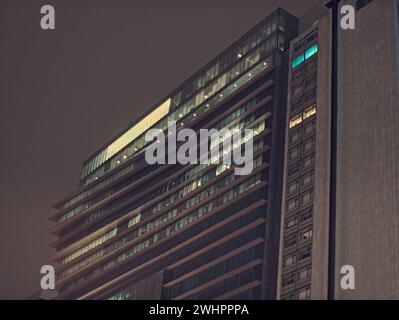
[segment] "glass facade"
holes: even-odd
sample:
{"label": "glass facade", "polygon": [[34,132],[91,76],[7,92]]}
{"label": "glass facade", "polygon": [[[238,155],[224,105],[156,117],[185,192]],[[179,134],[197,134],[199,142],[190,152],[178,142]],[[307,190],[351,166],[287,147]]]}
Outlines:
{"label": "glass facade", "polygon": [[[214,128],[219,129],[226,128],[231,130],[242,129],[249,123],[254,121],[249,117],[238,123],[234,124],[234,120],[244,114],[249,114],[250,110],[258,103],[262,103],[262,100],[266,98],[264,94],[255,97],[246,103],[240,108],[235,111],[231,114],[219,122],[215,124]],[[122,189],[124,187],[132,182],[131,180],[127,180],[126,182],[118,184],[117,186],[102,193],[99,197],[91,199],[90,201],[83,202],[79,205],[68,211],[64,213],[58,218],[58,222],[62,222],[69,219],[79,213],[91,207],[98,202]],[[137,166],[129,166],[132,172]],[[169,190],[165,188],[160,188],[164,192]],[[129,170],[122,170],[125,174],[129,172]],[[251,118],[256,117],[252,113]],[[93,213],[92,216],[96,216],[96,213]],[[88,220],[91,221],[90,217]]]}
{"label": "glass facade", "polygon": [[[282,50],[289,44],[284,34],[286,30],[286,20],[284,16],[285,11],[279,10],[282,14],[274,14],[260,23],[229,48],[222,53],[179,88],[165,99],[163,106],[170,103],[170,110],[167,115],[162,113],[167,109],[163,107],[162,112],[156,111],[162,107],[156,108],[150,115],[156,112],[156,115],[151,117],[152,121],[145,121],[146,125],[141,133],[150,128],[166,129],[169,120],[179,121],[205,102],[212,104],[211,97],[229,83],[244,73],[255,64],[269,56],[272,52],[278,48]],[[144,146],[145,142],[143,137],[136,137],[140,132],[135,128],[144,126],[140,124],[147,118],[144,118],[108,146],[90,159],[84,164],[81,177],[83,185],[96,180],[106,172],[114,168],[135,154],[140,152]],[[128,141],[132,145],[124,150],[120,150],[120,146],[125,145]],[[113,156],[115,156],[110,165],[102,166]],[[132,130],[138,134],[130,134]],[[163,114],[163,120],[155,122],[161,119]],[[115,155],[117,150],[119,155]]]}
{"label": "glass facade", "polygon": [[[273,183],[274,176],[282,175],[282,168],[273,168],[271,164],[280,162],[283,156],[281,142],[273,136],[284,130],[286,87],[276,80],[287,78],[288,48],[291,38],[296,35],[297,19],[279,8],[160,102],[160,104],[87,160],[83,166],[79,190],[57,204],[58,213],[52,217],[56,224],[50,231],[60,237],[54,244],[57,250],[54,259],[57,263],[57,287],[62,298],[88,298],[117,300],[136,299],[151,296],[164,299],[208,299],[270,298],[275,293],[264,274],[266,257],[265,245],[268,241],[273,244],[268,259],[276,261],[278,257],[278,247],[270,230],[277,230],[279,225],[268,226],[266,218],[270,210],[274,214],[281,196],[280,186]],[[189,127],[199,133],[200,129],[229,129],[233,132],[253,128],[253,171],[247,176],[235,175],[236,164],[148,165],[144,160],[144,150],[150,144],[143,139],[148,129],[155,128],[166,131],[170,120],[178,122],[178,130]],[[243,134],[241,142],[223,151],[242,150],[247,139]],[[310,117],[315,110],[304,110],[302,117]],[[311,235],[304,232],[301,236],[305,239]],[[276,268],[269,271],[278,274]],[[266,283],[267,289],[261,290]]]}

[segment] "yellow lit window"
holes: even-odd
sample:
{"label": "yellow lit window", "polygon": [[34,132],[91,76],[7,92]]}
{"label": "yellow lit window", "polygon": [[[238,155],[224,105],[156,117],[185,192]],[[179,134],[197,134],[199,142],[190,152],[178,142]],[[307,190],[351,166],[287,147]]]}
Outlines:
{"label": "yellow lit window", "polygon": [[316,114],[316,105],[312,105],[312,106],[306,109],[303,113],[303,120],[304,120],[310,117],[315,114]]}
{"label": "yellow lit window", "polygon": [[296,126],[302,122],[302,114],[300,114],[291,119],[289,124],[289,128],[292,128]]}

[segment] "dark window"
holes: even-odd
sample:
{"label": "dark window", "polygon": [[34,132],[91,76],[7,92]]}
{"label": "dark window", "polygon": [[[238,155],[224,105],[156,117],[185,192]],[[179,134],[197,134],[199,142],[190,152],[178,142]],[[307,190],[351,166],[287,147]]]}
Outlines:
{"label": "dark window", "polygon": [[288,178],[290,178],[294,176],[299,173],[300,167],[299,162],[296,163],[288,167]]}
{"label": "dark window", "polygon": [[288,248],[293,246],[296,245],[297,241],[297,235],[295,234],[293,235],[292,235],[285,237],[284,244],[284,248]]}
{"label": "dark window", "polygon": [[313,167],[315,159],[315,158],[314,154],[313,154],[309,156],[305,158],[304,158],[302,166],[305,170]]}
{"label": "dark window", "polygon": [[298,299],[300,300],[309,299],[310,297],[310,287],[305,287],[307,288],[300,289],[298,292]]}
{"label": "dark window", "polygon": [[295,281],[295,273],[292,273],[288,275],[283,278],[282,283],[282,287],[286,287],[294,283]]}
{"label": "dark window", "polygon": [[301,281],[306,279],[310,277],[311,275],[311,267],[309,266],[307,267],[306,267],[300,270],[298,274],[298,280]]}
{"label": "dark window", "polygon": [[309,173],[303,176],[302,181],[302,187],[305,188],[309,186],[313,185],[314,175],[314,173],[312,172]]}
{"label": "dark window", "polygon": [[310,190],[305,192],[301,195],[301,205],[305,205],[309,203],[313,200],[313,192],[314,191]]}
{"label": "dark window", "polygon": [[300,50],[304,48],[304,43],[303,41],[299,43],[294,46],[294,53],[296,53],[300,51]]}
{"label": "dark window", "polygon": [[296,226],[298,222],[298,221],[297,217],[292,217],[294,218],[287,219],[286,222],[286,229],[288,230]]}
{"label": "dark window", "polygon": [[312,209],[308,209],[300,213],[300,221],[301,223],[307,221],[312,218]]}
{"label": "dark window", "polygon": [[299,140],[300,142],[301,136],[301,131],[299,130],[295,131],[291,133],[290,134],[290,144],[294,144],[298,142]]}
{"label": "dark window", "polygon": [[289,150],[289,156],[288,154],[289,161],[295,160],[299,158],[300,154],[300,149],[299,147],[295,147]]}
{"label": "dark window", "polygon": [[302,82],[298,82],[300,83],[295,84],[292,89],[292,93],[293,97],[297,96],[303,93],[303,84]]}
{"label": "dark window", "polygon": [[311,247],[309,246],[305,248],[300,251],[299,250],[298,257],[298,261],[300,262],[310,257],[311,257]]}
{"label": "dark window", "polygon": [[292,103],[291,108],[291,116],[292,116],[296,114],[301,111],[301,109],[302,103],[300,99]]}
{"label": "dark window", "polygon": [[299,184],[300,186],[299,180],[295,180],[297,181],[294,181],[288,184],[288,186],[287,191],[289,195],[296,193],[299,189]]}
{"label": "dark window", "polygon": [[282,297],[282,300],[294,300],[295,298],[295,297],[294,293],[291,293]]}
{"label": "dark window", "polygon": [[314,133],[316,129],[316,123],[314,119],[313,121],[306,124],[306,126],[305,124],[303,129],[304,131],[304,135],[306,136],[310,135]]}
{"label": "dark window", "polygon": [[293,211],[297,209],[299,205],[299,199],[297,198],[296,198],[289,200],[287,203],[287,211]]}
{"label": "dark window", "polygon": [[284,257],[283,259],[284,263],[284,267],[289,267],[295,264],[296,262],[296,256],[295,254],[291,254],[289,255]]}
{"label": "dark window", "polygon": [[310,43],[314,41],[317,37],[317,32],[315,32],[313,33],[307,37],[307,43]]}
{"label": "dark window", "polygon": [[303,147],[304,154],[305,153],[307,153],[314,150],[315,146],[315,139],[314,137],[310,139],[308,139],[308,140],[304,142]]}

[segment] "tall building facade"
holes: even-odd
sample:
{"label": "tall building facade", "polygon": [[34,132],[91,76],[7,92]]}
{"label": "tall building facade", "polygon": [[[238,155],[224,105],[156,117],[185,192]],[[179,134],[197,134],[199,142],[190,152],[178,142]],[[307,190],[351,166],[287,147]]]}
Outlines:
{"label": "tall building facade", "polygon": [[[59,237],[52,245],[56,248],[53,260],[57,273],[56,287],[59,299],[304,299],[399,298],[399,255],[397,226],[399,222],[399,4],[395,0],[343,1],[356,7],[356,30],[344,30],[339,27],[340,0],[331,0],[316,6],[299,19],[281,9],[276,10],[90,157],[83,165],[79,188],[56,204],[55,224],[49,231]],[[144,137],[148,129],[156,128],[166,132],[170,120],[176,121],[178,129],[191,128],[197,131],[204,128],[254,129],[254,168],[249,176],[234,175],[234,165],[148,165],[143,156],[148,143]],[[355,290],[345,290],[340,287],[341,267],[351,265],[355,271]]]}
{"label": "tall building facade", "polygon": [[[317,6],[299,19],[299,35],[291,41],[284,181],[281,230],[278,294],[278,299],[399,299],[398,269],[399,255],[397,226],[399,207],[399,121],[399,66],[398,1],[386,0],[335,1],[324,2],[329,10]],[[351,5],[356,11],[355,30],[343,30],[340,25],[340,5]],[[353,267],[355,288],[349,290],[341,286],[345,266]]]}
{"label": "tall building facade", "polygon": [[[399,234],[397,228],[399,221],[399,69],[399,2],[395,0],[359,1],[360,6],[357,13],[356,32],[350,33],[339,30],[338,77],[336,177],[335,277],[337,285],[333,296],[338,299],[399,299]],[[341,265],[352,265],[357,272],[356,290],[341,290],[339,283]]]}
{"label": "tall building facade", "polygon": [[[53,259],[56,266],[58,299],[276,299],[278,267],[279,238],[286,110],[289,42],[297,35],[298,19],[281,9],[277,9],[174,91],[122,133],[113,139],[86,161],[83,165],[79,189],[56,204],[58,211],[52,218],[56,223],[50,231],[59,237],[53,245],[56,249]],[[178,164],[148,165],[143,154],[149,143],[145,139],[145,134],[151,127],[166,131],[170,120],[176,121],[178,129],[189,128],[197,130],[209,128],[234,130],[250,128],[254,133],[254,167],[250,175],[239,176],[234,173],[234,165]]]}

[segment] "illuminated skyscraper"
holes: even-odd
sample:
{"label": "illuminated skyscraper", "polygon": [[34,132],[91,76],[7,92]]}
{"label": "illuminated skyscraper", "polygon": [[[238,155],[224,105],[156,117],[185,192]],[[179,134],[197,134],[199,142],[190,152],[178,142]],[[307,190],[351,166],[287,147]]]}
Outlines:
{"label": "illuminated skyscraper", "polygon": [[[59,298],[122,299],[226,299],[240,298],[255,299],[276,299],[279,243],[280,215],[286,111],[289,42],[297,33],[297,19],[279,8],[186,81],[128,128],[85,161],[78,190],[56,204],[58,212],[52,217],[57,224],[50,231],[60,238],[53,244],[57,251],[53,258],[57,266],[57,287]],[[179,128],[254,129],[254,170],[247,176],[234,175],[234,165],[148,165],[144,158],[144,150],[149,143],[144,138],[146,131],[151,128],[167,129],[169,119],[176,121]]]}
{"label": "illuminated skyscraper", "polygon": [[[60,299],[298,299],[399,298],[399,200],[399,3],[393,0],[363,1],[344,1],[356,7],[356,30],[344,30],[339,27],[339,0],[331,0],[316,6],[299,19],[280,9],[276,10],[191,77],[84,162],[78,189],[54,205],[59,211],[51,218],[56,222],[49,232],[58,236],[53,258],[57,271],[56,288]],[[155,128],[166,131],[170,120],[176,121],[179,128],[254,129],[254,170],[247,176],[234,175],[234,165],[148,165],[143,156],[148,143],[144,137],[148,129]],[[340,287],[341,269],[346,264],[355,269],[356,290],[344,290]]]}

